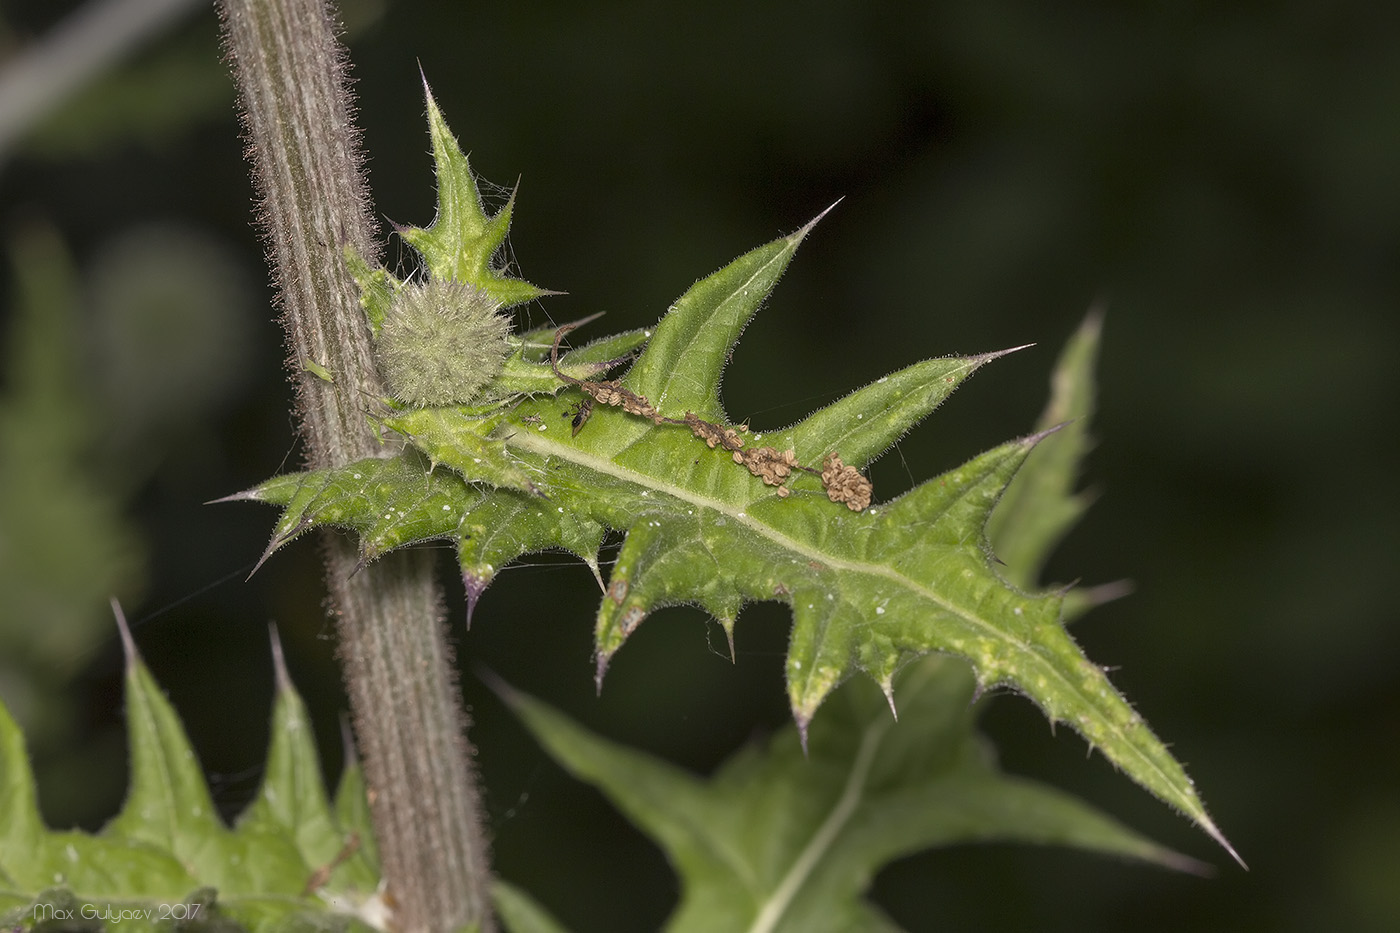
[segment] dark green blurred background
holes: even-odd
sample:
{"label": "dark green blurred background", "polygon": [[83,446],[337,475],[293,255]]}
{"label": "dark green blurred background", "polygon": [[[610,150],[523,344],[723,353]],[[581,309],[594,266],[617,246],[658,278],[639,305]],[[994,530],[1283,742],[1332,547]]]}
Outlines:
{"label": "dark green blurred background", "polygon": [[[693,280],[845,199],[813,234],[735,355],[724,389],[730,413],[757,426],[785,424],[850,388],[922,357],[1039,344],[989,367],[874,468],[877,495],[889,496],[1033,425],[1057,349],[1095,300],[1107,306],[1096,448],[1085,478],[1102,496],[1050,567],[1056,581],[1132,579],[1137,593],[1088,615],[1074,634],[1188,765],[1216,819],[1253,869],[1244,874],[1197,832],[1015,697],[992,698],[983,720],[1009,768],[1075,791],[1159,840],[1221,867],[1211,881],[1064,851],[992,847],[947,850],[898,862],[878,877],[873,896],[909,930],[1392,930],[1400,928],[1400,621],[1395,605],[1400,216],[1400,7],[1373,3],[1114,4],[1004,2],[704,4],[357,1],[346,5],[371,181],[381,216],[422,225],[432,218],[432,183],[419,82],[420,64],[479,173],[502,186],[522,178],[511,245],[524,277],[570,294],[526,309],[534,325],[606,309],[608,330],[651,324]],[[121,594],[147,659],[182,713],[224,808],[237,813],[258,783],[271,685],[265,624],[277,621],[333,770],[338,769],[340,694],[313,543],[297,546],[243,584],[275,515],[246,505],[200,506],[298,462],[276,328],[213,11],[200,8],[52,115],[0,165],[0,235],[7,244],[0,510],[0,695],[27,720],[52,822],[95,826],[116,809],[124,783],[117,645],[106,620],[105,594]],[[546,557],[501,574],[465,634],[460,587],[448,596],[464,669],[479,662],[603,732],[701,770],[787,721],[780,666],[788,617],[770,605],[745,611],[731,667],[719,631],[692,610],[659,612],[616,659],[601,699],[593,697],[590,640],[596,587],[582,565]],[[674,903],[675,883],[661,856],[594,793],[564,777],[469,671],[464,675],[501,875],[526,887],[577,930],[653,930]],[[3,54],[25,47],[76,4],[5,4]],[[28,376],[20,349],[33,344],[49,362]],[[55,419],[87,430],[50,438]]]}

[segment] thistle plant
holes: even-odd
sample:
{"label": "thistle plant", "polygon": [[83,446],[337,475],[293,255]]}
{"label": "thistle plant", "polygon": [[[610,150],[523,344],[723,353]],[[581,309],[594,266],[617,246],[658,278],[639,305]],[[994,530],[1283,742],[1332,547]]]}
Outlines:
{"label": "thistle plant", "polygon": [[[509,355],[472,404],[410,408],[385,398],[374,416],[386,433],[386,454],[327,469],[278,477],[235,497],[282,505],[268,555],[316,526],[344,527],[357,533],[364,563],[409,544],[444,538],[455,545],[469,600],[478,601],[502,565],[549,546],[573,552],[595,569],[606,530],[626,532],[595,620],[595,664],[600,690],[608,663],[647,616],[660,607],[685,603],[703,607],[731,634],[744,603],[761,600],[787,602],[795,615],[786,668],[792,716],[803,736],[830,692],[857,672],[875,680],[895,712],[894,675],[917,657],[936,651],[968,660],[980,691],[1007,686],[1035,701],[1051,721],[1071,725],[1125,773],[1225,844],[1181,766],[1067,633],[1062,617],[1065,592],[1031,592],[1005,582],[986,543],[984,529],[1002,493],[1033,449],[1057,429],[1053,426],[997,447],[891,501],[850,499],[850,478],[946,399],[965,378],[1006,351],[924,360],[882,377],[788,427],[761,430],[731,423],[717,395],[720,375],[734,343],[817,221],[701,279],[675,302],[654,328],[615,335],[560,358],[553,336],[538,331],[508,338]],[[435,225],[402,234],[421,254],[428,286],[462,277],[482,292],[523,290],[491,265],[467,262],[463,256],[494,255],[505,237],[511,207],[487,218],[467,162],[430,95],[427,107],[438,176],[439,210]],[[404,293],[419,288],[356,261],[367,318],[386,322]],[[824,463],[825,469],[790,470],[779,483],[744,458],[760,444],[797,464]],[[613,365],[620,350],[638,351],[615,382],[588,381],[575,373]],[[581,407],[592,403],[591,417],[574,432]],[[425,367],[440,366],[425,343]]]}
{"label": "thistle plant", "polygon": [[[734,343],[816,221],[704,277],[677,300],[654,328],[613,335],[560,356],[559,341],[574,325],[510,336],[500,371],[469,404],[420,407],[385,398],[370,412],[387,438],[384,454],[332,468],[275,478],[236,497],[283,506],[267,555],[317,526],[343,527],[357,533],[363,563],[415,542],[444,539],[454,543],[469,600],[474,607],[502,565],[548,547],[572,551],[599,574],[598,550],[608,529],[626,532],[595,620],[595,666],[600,690],[608,663],[650,612],[683,602],[703,607],[732,635],[742,605],[759,599],[786,602],[795,614],[786,670],[793,717],[803,741],[821,705],[838,685],[857,673],[873,679],[896,712],[895,674],[915,659],[934,651],[968,660],[979,692],[1006,686],[1036,702],[1052,722],[1069,724],[1130,777],[1183,813],[1228,848],[1178,762],[1065,631],[1064,606],[1083,608],[1081,594],[1011,585],[1006,576],[1034,573],[1076,504],[1064,492],[1019,521],[1039,542],[1022,549],[1020,566],[1000,571],[983,534],[994,508],[1025,459],[1060,427],[1055,423],[989,451],[891,501],[875,500],[858,472],[943,401],[968,375],[1009,351],[925,360],[896,371],[787,427],[762,430],[730,422],[717,395],[721,372]],[[435,224],[401,231],[421,255],[427,286],[408,284],[355,258],[366,315],[381,334],[405,293],[462,278],[481,292],[522,297],[536,291],[479,259],[501,248],[513,205],[487,217],[465,157],[430,95],[427,105],[440,193]],[[636,353],[615,380],[594,379],[627,353]],[[1000,531],[1016,549],[1014,519]],[[425,367],[440,365],[425,342]]]}
{"label": "thistle plant", "polygon": [[[552,930],[561,928],[523,890],[488,879],[460,710],[453,704],[436,599],[420,564],[392,563],[422,542],[450,542],[465,586],[467,623],[501,569],[525,555],[552,548],[578,556],[600,584],[591,671],[601,692],[611,660],[656,609],[683,604],[703,608],[732,640],[744,606],[761,600],[787,604],[793,615],[784,668],[792,725],[766,743],[744,747],[707,779],[590,733],[540,702],[494,680],[494,687],[564,768],[598,787],[666,852],[682,884],[670,931],[895,929],[864,894],[875,871],[894,858],[930,847],[989,839],[1070,845],[1192,871],[1200,868],[1059,791],[1000,772],[974,728],[973,698],[999,688],[1022,694],[1236,856],[1178,761],[1065,630],[1102,592],[1040,586],[1040,567],[1085,504],[1073,491],[1090,415],[1100,319],[1092,314],[1061,356],[1047,413],[1037,427],[895,497],[883,497],[865,470],[978,370],[1012,350],[914,361],[785,427],[735,423],[723,407],[718,386],[736,341],[824,214],[692,284],[651,326],[578,341],[597,317],[517,332],[510,309],[553,294],[512,274],[501,260],[516,201],[489,214],[468,161],[430,92],[426,111],[437,179],[436,219],[395,230],[420,260],[404,277],[382,266],[366,232],[326,228],[284,247],[308,294],[310,311],[293,310],[289,329],[315,454],[307,466],[227,498],[281,508],[262,561],[317,528],[349,532],[329,547],[328,569],[341,627],[368,793],[353,765],[331,805],[300,732],[299,709],[281,665],[274,745],[262,796],[231,831],[219,824],[177,722],[127,643],[134,779],[126,809],[102,834],[55,834],[40,823],[17,729],[0,714],[0,916],[118,901],[140,911],[181,904],[247,929],[379,928]],[[426,758],[392,770],[393,741],[407,735],[441,741],[450,773],[438,780]],[[268,223],[273,239],[297,228],[296,210],[315,211],[292,177],[291,217]],[[418,846],[412,834],[419,795],[433,828]],[[610,533],[623,542],[605,574],[601,551]],[[417,702],[433,724],[399,728]],[[232,32],[267,24],[229,11]],[[366,196],[356,188],[346,201],[363,221]],[[279,857],[277,872],[235,870]]]}

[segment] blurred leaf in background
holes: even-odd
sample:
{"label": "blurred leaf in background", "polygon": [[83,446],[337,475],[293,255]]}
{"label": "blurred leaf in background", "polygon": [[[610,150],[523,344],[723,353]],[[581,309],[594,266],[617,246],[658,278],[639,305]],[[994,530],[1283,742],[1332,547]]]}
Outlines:
{"label": "blurred leaf in background", "polygon": [[222,62],[210,58],[206,35],[183,33],[136,60],[94,80],[37,126],[22,144],[26,155],[43,159],[101,157],[116,147],[136,143],[155,148],[166,146],[195,122],[222,119],[233,106],[233,91]]}
{"label": "blurred leaf in background", "polygon": [[[12,295],[5,310],[3,398],[0,402],[0,585],[7,597],[0,606],[0,693],[25,727],[44,784],[46,808],[76,814],[119,787],[120,772],[103,765],[114,737],[102,733],[80,742],[83,697],[72,682],[111,637],[110,596],[135,604],[144,588],[147,556],[142,534],[130,516],[133,500],[158,464],[170,432],[202,416],[233,389],[244,355],[250,285],[232,267],[227,249],[199,231],[147,224],[120,232],[96,248],[85,277],[48,223],[17,221],[9,210]],[[219,65],[208,61],[207,44],[183,39],[79,93],[74,101],[53,97],[54,110],[32,114],[40,129],[21,143],[32,159],[98,158],[126,140],[174,134],[201,110],[219,110],[231,99]],[[6,89],[15,88],[17,63],[52,84],[55,58],[73,57],[66,50],[20,36],[7,22]],[[6,93],[7,119],[15,108],[16,93]],[[56,67],[82,70],[82,61]],[[40,81],[39,94],[54,90]]]}
{"label": "blurred leaf in background", "polygon": [[112,484],[113,473],[96,457],[101,419],[86,376],[77,272],[53,229],[35,225],[12,237],[9,250],[17,287],[11,299],[0,410],[0,593],[0,694],[39,748],[66,740],[72,711],[68,698],[71,677],[90,657],[90,649],[110,631],[108,600],[113,594],[134,601],[141,586],[145,560],[139,534],[125,516],[122,492]]}
{"label": "blurred leaf in background", "polygon": [[104,449],[142,480],[173,444],[172,436],[201,424],[247,385],[250,324],[257,318],[256,295],[246,271],[233,259],[227,246],[207,232],[174,221],[129,227],[98,247],[86,275],[92,315],[88,347],[93,385],[105,416],[101,438]]}
{"label": "blurred leaf in background", "polygon": [[[244,274],[217,239],[172,224],[132,227],[97,249],[85,288],[55,230],[35,223],[13,235],[10,248],[16,287],[6,344],[4,396],[0,398],[0,593],[0,692],[41,753],[70,742],[73,723],[71,677],[94,659],[95,648],[112,637],[107,599],[114,595],[135,604],[143,590],[146,559],[141,533],[129,517],[132,501],[180,442],[187,442],[243,387],[253,292]],[[78,752],[53,764],[71,776],[56,793],[83,795],[87,771]]]}
{"label": "blurred leaf in background", "polygon": [[[151,149],[165,149],[187,135],[193,125],[227,120],[232,111],[234,93],[221,55],[213,54],[215,23],[206,0],[86,0],[80,3],[50,2],[41,10],[17,11],[21,16],[0,12],[0,156],[14,146],[30,157],[42,159],[104,158],[114,150],[135,143]],[[384,11],[384,0],[350,0],[339,5],[349,35],[370,27]],[[182,28],[191,19],[195,28]]]}
{"label": "blurred leaf in background", "polygon": [[[120,790],[120,740],[111,724],[92,723],[74,678],[92,666],[111,637],[110,596],[136,606],[146,583],[148,549],[134,515],[138,501],[174,453],[207,450],[213,419],[248,387],[249,331],[258,298],[241,258],[220,237],[185,220],[107,215],[106,198],[82,185],[68,185],[66,193],[87,199],[71,239],[81,244],[82,263],[76,263],[52,222],[22,219],[48,216],[50,189],[23,188],[25,204],[6,204],[0,220],[9,230],[10,298],[5,305],[0,407],[0,626],[0,694],[26,730],[44,791],[45,809],[69,819],[101,819],[103,804]],[[179,0],[96,0],[0,15],[0,159],[16,149],[28,170],[58,171],[103,163],[134,143],[153,151],[172,146],[201,121],[228,119],[233,93],[217,55],[212,17],[171,31],[197,5]]]}

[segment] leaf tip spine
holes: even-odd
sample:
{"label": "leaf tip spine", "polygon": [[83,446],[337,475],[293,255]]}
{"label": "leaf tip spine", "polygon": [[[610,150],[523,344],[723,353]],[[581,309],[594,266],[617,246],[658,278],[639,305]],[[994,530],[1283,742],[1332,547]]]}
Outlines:
{"label": "leaf tip spine", "polygon": [[245,583],[250,580],[280,547],[283,541],[280,535],[272,539],[267,546],[262,554],[254,564],[248,575],[245,579]]}
{"label": "leaf tip spine", "polygon": [[897,722],[899,718],[894,695],[892,679],[887,676],[879,681],[879,685],[887,701],[894,720]]}
{"label": "leaf tip spine", "polygon": [[1037,346],[1034,342],[1024,344],[999,350],[974,355],[968,358],[975,367],[979,367],[986,363],[1009,355],[1016,352]]}
{"label": "leaf tip spine", "polygon": [[794,717],[804,758],[809,758],[808,734],[808,730],[811,720],[811,716],[800,713],[795,713]]}
{"label": "leaf tip spine", "polygon": [[1216,825],[1209,817],[1202,813],[1198,820],[1198,825],[1222,847],[1242,869],[1248,872],[1250,870],[1247,864]]}
{"label": "leaf tip spine", "polygon": [[725,633],[727,640],[731,664],[737,664],[734,638],[735,620],[731,618],[720,618],[717,620]]}
{"label": "leaf tip spine", "polygon": [[1032,448],[1048,437],[1073,424],[1075,419],[1072,419],[1059,423],[1037,432],[1025,436],[1020,439],[1021,444],[1028,450]]}
{"label": "leaf tip spine", "polygon": [[845,200],[845,194],[835,200],[815,217],[800,229],[797,234],[799,240],[802,238],[840,204]]}
{"label": "leaf tip spine", "polygon": [[596,695],[601,695],[603,682],[612,654],[611,652],[607,652],[599,651],[596,659],[595,676],[595,687]]}
{"label": "leaf tip spine", "polygon": [[467,607],[465,624],[468,631],[470,630],[475,609],[479,599],[491,581],[491,575],[479,575],[471,571],[464,571],[462,576],[467,600]]}
{"label": "leaf tip spine", "polygon": [[225,503],[243,501],[263,501],[257,487],[233,493],[225,496],[204,501],[203,505],[221,504]]}
{"label": "leaf tip spine", "polygon": [[275,622],[269,622],[269,634],[276,686],[279,693],[288,693],[294,688],[286,665],[284,652],[279,633]]}
{"label": "leaf tip spine", "polygon": [[428,116],[431,123],[436,115],[436,120],[441,120],[441,114],[439,109],[436,104],[435,99],[420,60],[419,64],[420,78],[425,98]]}
{"label": "leaf tip spine", "polygon": [[584,558],[584,562],[589,569],[602,592],[606,593],[607,587],[602,577],[598,559],[596,554]]}
{"label": "leaf tip spine", "polygon": [[113,595],[110,599],[110,603],[123,647],[123,651],[127,665],[132,666],[137,662],[138,656],[132,635],[123,610],[117,598]]}

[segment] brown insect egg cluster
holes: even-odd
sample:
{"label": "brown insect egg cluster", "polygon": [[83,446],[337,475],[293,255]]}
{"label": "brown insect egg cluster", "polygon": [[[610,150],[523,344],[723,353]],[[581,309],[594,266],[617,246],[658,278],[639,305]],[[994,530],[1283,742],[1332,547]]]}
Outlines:
{"label": "brown insect egg cluster", "polygon": [[732,428],[724,428],[718,425],[705,421],[693,413],[688,411],[681,423],[685,424],[696,437],[706,442],[708,448],[715,449],[717,446],[729,451],[738,451],[742,449],[744,444],[737,431]]}
{"label": "brown insect egg cluster", "polygon": [[711,449],[719,448],[731,452],[733,461],[745,467],[767,485],[776,486],[779,498],[787,498],[791,493],[786,483],[795,470],[819,475],[829,499],[858,512],[868,507],[872,497],[872,483],[854,467],[845,464],[836,452],[826,455],[820,471],[800,464],[793,449],[780,451],[771,446],[747,450],[740,434],[748,429],[728,427],[707,421],[688,410],[682,420],[664,416],[644,397],[624,387],[616,380],[601,382],[579,379],[562,372],[558,365],[559,340],[577,324],[558,328],[551,352],[551,365],[559,379],[579,389],[586,397],[573,420],[573,432],[576,436],[584,425],[594,404],[622,408],[626,413],[647,418],[657,425],[666,424],[683,425]]}
{"label": "brown insect egg cluster", "polygon": [[644,398],[623,387],[616,379],[604,382],[579,382],[578,387],[600,404],[607,406],[620,407],[627,413],[649,418],[658,424],[662,421],[655,408]]}
{"label": "brown insect egg cluster", "polygon": [[854,467],[844,464],[840,456],[833,452],[827,455],[823,462],[821,477],[823,485],[831,501],[845,504],[853,511],[859,512],[870,505],[873,488],[871,482]]}
{"label": "brown insect egg cluster", "polygon": [[790,449],[779,452],[775,447],[763,447],[751,450],[734,451],[733,460],[747,467],[752,474],[761,478],[766,485],[778,486],[777,493],[780,498],[785,498],[791,493],[785,484],[794,469],[801,469],[794,450]]}

